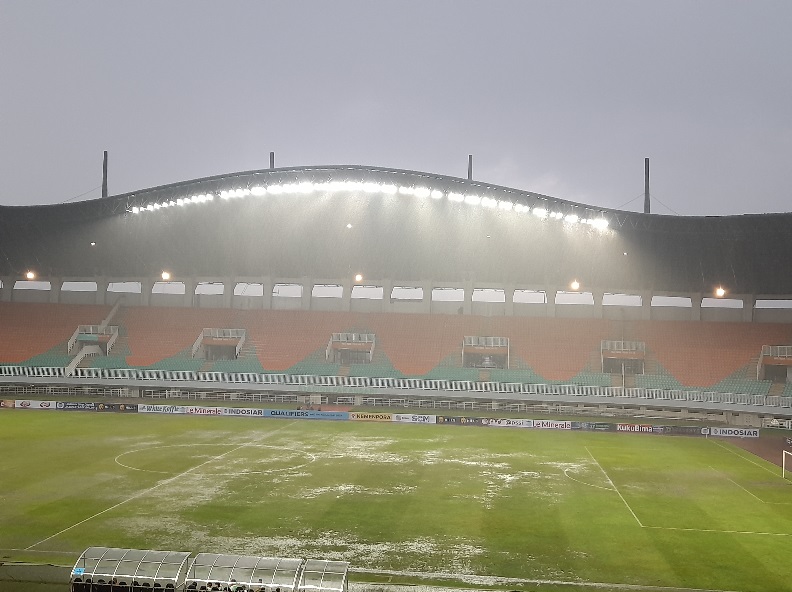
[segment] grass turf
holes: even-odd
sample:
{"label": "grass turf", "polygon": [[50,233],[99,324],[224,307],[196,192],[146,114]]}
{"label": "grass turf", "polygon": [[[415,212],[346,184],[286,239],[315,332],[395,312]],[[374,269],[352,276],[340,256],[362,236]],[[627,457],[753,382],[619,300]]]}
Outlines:
{"label": "grass turf", "polygon": [[0,552],[3,561],[36,561],[71,565],[83,549],[91,545],[339,559],[378,574],[356,573],[352,578],[416,582],[420,571],[433,581],[454,581],[457,573],[516,579],[487,581],[519,589],[571,589],[559,582],[622,584],[747,592],[792,590],[787,562],[792,536],[792,483],[782,480],[777,468],[721,440],[629,434],[565,432],[520,429],[118,414],[5,411],[0,413]]}

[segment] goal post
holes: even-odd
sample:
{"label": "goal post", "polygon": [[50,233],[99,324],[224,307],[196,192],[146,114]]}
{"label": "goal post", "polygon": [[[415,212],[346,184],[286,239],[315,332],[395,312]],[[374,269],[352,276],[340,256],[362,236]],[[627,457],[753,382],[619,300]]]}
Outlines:
{"label": "goal post", "polygon": [[787,479],[792,479],[792,452],[787,450],[782,450],[782,478]]}

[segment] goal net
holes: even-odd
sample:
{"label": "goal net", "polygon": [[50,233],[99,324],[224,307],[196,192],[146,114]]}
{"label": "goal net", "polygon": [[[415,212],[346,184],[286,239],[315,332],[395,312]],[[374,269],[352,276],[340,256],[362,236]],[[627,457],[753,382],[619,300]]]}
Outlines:
{"label": "goal net", "polygon": [[792,480],[792,452],[783,449],[782,454],[782,478]]}

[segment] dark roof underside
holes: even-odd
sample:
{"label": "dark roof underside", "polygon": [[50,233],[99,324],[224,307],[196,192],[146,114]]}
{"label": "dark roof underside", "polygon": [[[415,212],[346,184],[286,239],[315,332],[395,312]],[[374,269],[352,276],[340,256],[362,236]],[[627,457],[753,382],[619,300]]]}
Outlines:
{"label": "dark roof underside", "polygon": [[[474,281],[480,283],[565,286],[574,277],[593,289],[708,292],[721,283],[732,293],[792,294],[792,213],[698,218],[648,215],[617,211],[605,211],[536,194],[429,174],[364,167],[322,167],[250,172],[192,181],[94,201],[52,206],[0,208],[0,275],[16,276],[32,268],[41,276],[85,277],[99,275],[115,277],[156,276],[164,268],[180,276],[340,278],[360,271],[370,278],[401,280]],[[425,187],[483,196],[585,216],[604,215],[611,224],[606,232],[557,220],[541,220],[531,215],[413,196],[373,194],[362,191],[266,196],[214,201],[133,214],[131,208],[193,195],[255,185],[342,178]]]}

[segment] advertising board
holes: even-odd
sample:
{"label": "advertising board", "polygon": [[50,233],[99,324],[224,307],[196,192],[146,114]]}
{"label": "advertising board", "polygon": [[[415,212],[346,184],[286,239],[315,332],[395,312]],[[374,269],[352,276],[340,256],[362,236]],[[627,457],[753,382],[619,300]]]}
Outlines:
{"label": "advertising board", "polygon": [[392,413],[375,413],[353,412],[349,412],[349,419],[353,421],[362,421],[385,422],[392,422]]}
{"label": "advertising board", "polygon": [[760,434],[760,430],[756,428],[744,428],[722,427],[712,427],[710,430],[710,435],[718,437],[728,437],[751,438],[758,438]]}
{"label": "advertising board", "polygon": [[407,414],[393,414],[392,419],[393,422],[412,423],[435,424],[438,416],[432,415]]}

